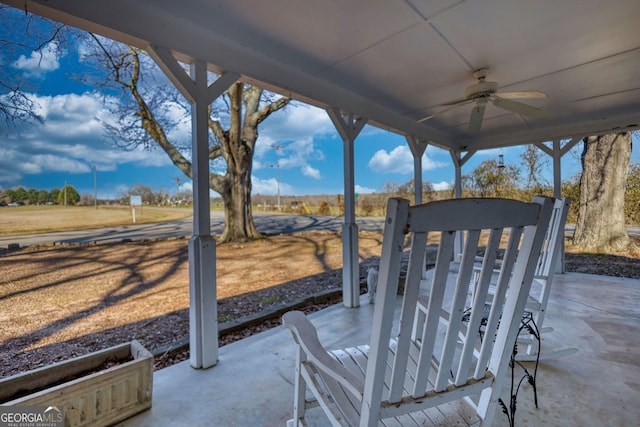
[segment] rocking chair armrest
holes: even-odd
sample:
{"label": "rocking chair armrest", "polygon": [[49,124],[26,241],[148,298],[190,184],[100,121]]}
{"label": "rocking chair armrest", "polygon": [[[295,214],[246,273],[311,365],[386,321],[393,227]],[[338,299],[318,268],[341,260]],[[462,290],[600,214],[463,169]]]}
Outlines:
{"label": "rocking chair armrest", "polygon": [[352,373],[336,360],[325,350],[318,337],[316,329],[303,313],[299,311],[291,311],[286,313],[282,317],[282,322],[284,326],[291,330],[296,342],[302,349],[306,356],[306,360],[312,363],[315,368],[339,383],[356,396],[362,398],[364,387],[363,381]]}

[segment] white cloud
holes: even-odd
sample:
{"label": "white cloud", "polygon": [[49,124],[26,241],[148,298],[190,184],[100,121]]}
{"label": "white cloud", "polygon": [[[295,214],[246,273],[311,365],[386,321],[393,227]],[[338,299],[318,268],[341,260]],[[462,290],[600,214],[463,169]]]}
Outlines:
{"label": "white cloud", "polygon": [[433,189],[436,191],[448,190],[452,188],[451,184],[447,182],[443,181],[439,182],[441,183],[432,183]]}
{"label": "white cloud", "polygon": [[[378,150],[368,162],[368,166],[372,171],[380,173],[395,173],[408,175],[413,173],[413,157],[408,146],[404,145],[399,145],[389,152],[385,150]],[[424,171],[448,166],[443,162],[434,161],[425,154],[422,159],[422,166]]]}
{"label": "white cloud", "polygon": [[328,115],[324,110],[304,104],[298,103],[292,103],[284,109],[273,114],[261,124],[261,129],[260,138],[267,138],[273,141],[282,142],[280,141],[306,140],[318,136],[335,133],[335,129]]}
{"label": "white cloud", "polygon": [[425,153],[422,158],[422,166],[423,170],[432,170],[440,168],[446,168],[451,167],[451,163],[447,162],[443,162],[434,160]]}
{"label": "white cloud", "polygon": [[320,171],[311,164],[324,158],[323,152],[315,146],[314,139],[335,133],[335,129],[326,112],[320,109],[299,103],[293,103],[284,110],[280,110],[272,115],[260,125],[260,136],[257,142],[254,160],[254,170],[270,167],[277,162],[281,168],[286,169],[300,168],[303,175],[316,179],[321,179]]}
{"label": "white cloud", "polygon": [[303,165],[305,166],[301,167],[301,171],[303,175],[314,179],[321,179],[320,171],[308,165]]}
{"label": "white cloud", "polygon": [[370,160],[368,164],[369,168],[375,172],[388,173],[398,173],[407,174],[412,172],[413,168],[413,160],[409,149],[405,146],[398,146],[388,153],[386,150],[378,150]]}
{"label": "white cloud", "polygon": [[180,192],[189,192],[193,191],[193,183],[190,179],[189,181],[183,183],[178,186]]}
{"label": "white cloud", "polygon": [[[276,178],[261,179],[253,175],[252,176],[252,194],[271,195],[277,195],[278,183]],[[286,183],[280,182],[280,195],[288,195],[295,194],[293,187]]]}
{"label": "white cloud", "polygon": [[64,55],[64,51],[60,47],[57,42],[53,41],[45,45],[43,48],[38,51],[33,51],[29,57],[22,55],[12,64],[13,68],[23,71],[26,76],[38,78],[42,77],[47,72],[56,70],[60,67],[59,58]]}
{"label": "white cloud", "polygon": [[356,184],[354,188],[355,188],[355,193],[362,194],[368,194],[375,193],[378,191],[377,190],[370,188],[361,186]]}
{"label": "white cloud", "polygon": [[185,106],[176,102],[169,101],[162,104],[162,107],[164,111],[164,117],[172,126],[167,130],[167,134],[170,140],[184,142],[190,144],[191,138],[191,116],[189,110],[185,110]]}
{"label": "white cloud", "polygon": [[104,108],[102,95],[93,93],[47,96],[29,95],[36,106],[36,111],[44,120],[42,125],[27,125],[9,134],[0,134],[0,170],[4,170],[0,177],[0,185],[9,186],[19,184],[24,175],[46,174],[52,172],[63,172],[78,174],[90,172],[94,164],[99,171],[112,171],[125,162],[143,166],[165,166],[170,164],[168,157],[159,149],[149,151],[139,148],[127,151],[114,146],[105,134],[101,119],[110,117],[110,113]]}
{"label": "white cloud", "polygon": [[46,154],[44,155],[36,155],[32,156],[33,163],[37,165],[40,168],[46,165],[47,170],[51,172],[85,173],[91,172],[91,167],[86,162],[82,162],[75,159],[72,159],[50,154]]}

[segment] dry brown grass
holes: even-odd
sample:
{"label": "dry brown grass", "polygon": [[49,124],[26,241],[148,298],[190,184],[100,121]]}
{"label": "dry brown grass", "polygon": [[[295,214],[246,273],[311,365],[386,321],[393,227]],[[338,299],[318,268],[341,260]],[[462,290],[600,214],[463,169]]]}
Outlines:
{"label": "dry brown grass", "polygon": [[[15,253],[1,258],[0,269],[0,343],[17,353],[95,333],[134,324],[142,324],[189,307],[189,286],[187,240],[171,240],[152,242],[137,242],[66,248],[51,248],[38,252]],[[217,245],[217,297],[223,299],[272,288],[281,284],[336,270],[342,267],[342,248],[340,235],[336,233],[302,233],[293,235],[281,235],[241,244]],[[379,233],[360,233],[360,261],[379,256],[381,244]],[[307,290],[300,287],[294,291],[296,299],[305,294]],[[168,336],[173,331],[165,331]]]}
{"label": "dry brown grass", "polygon": [[[114,206],[86,207],[71,206],[67,207],[59,206],[22,206],[18,207],[0,207],[0,235],[4,236],[53,232],[129,225],[133,224],[131,208],[127,206],[118,207]],[[136,209],[136,223],[141,224],[168,221],[187,217],[192,214],[190,210],[176,209],[159,209],[144,207]]]}

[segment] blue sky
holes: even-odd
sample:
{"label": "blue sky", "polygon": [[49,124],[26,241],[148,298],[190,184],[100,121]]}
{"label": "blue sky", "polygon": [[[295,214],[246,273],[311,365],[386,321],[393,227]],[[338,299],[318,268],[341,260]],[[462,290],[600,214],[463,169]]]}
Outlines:
{"label": "blue sky", "polygon": [[[112,115],[104,105],[105,94],[85,84],[77,77],[89,72],[79,53],[83,47],[74,39],[65,44],[49,43],[39,52],[22,49],[0,49],[0,82],[8,75],[18,77],[28,84],[26,91],[37,107],[37,112],[45,119],[42,124],[18,124],[15,128],[0,122],[0,190],[22,186],[39,189],[61,188],[65,183],[72,185],[81,193],[94,194],[93,167],[96,171],[98,198],[116,198],[134,185],[141,184],[172,194],[176,192],[175,176],[182,176],[182,189],[189,189],[191,184],[160,149],[126,151],[117,147],[105,133],[102,123],[111,121]],[[343,192],[343,159],[342,142],[325,111],[301,104],[272,115],[260,125],[253,170],[253,194],[276,194],[279,164],[281,195],[337,194]],[[412,178],[413,161],[404,137],[366,125],[355,143],[355,171],[356,193],[379,192],[387,181],[403,183]],[[448,152],[429,146],[423,159],[423,180],[431,182],[438,190],[450,187],[454,178],[454,170]],[[2,10],[0,14],[0,38],[13,38],[32,45],[22,34],[10,33],[13,24],[24,19],[24,12]],[[563,179],[579,172],[579,155],[574,152],[563,157]],[[463,174],[468,173],[483,160],[497,157],[500,150],[488,150],[475,154],[463,168]],[[503,148],[502,153],[507,163],[519,163],[522,147]],[[189,139],[190,126],[183,124],[174,130],[174,138]],[[550,157],[547,161],[545,180],[552,182]],[[632,162],[639,162],[638,150],[633,151]],[[272,147],[276,144],[282,146],[278,151]],[[6,96],[6,91],[0,90],[0,96]]]}

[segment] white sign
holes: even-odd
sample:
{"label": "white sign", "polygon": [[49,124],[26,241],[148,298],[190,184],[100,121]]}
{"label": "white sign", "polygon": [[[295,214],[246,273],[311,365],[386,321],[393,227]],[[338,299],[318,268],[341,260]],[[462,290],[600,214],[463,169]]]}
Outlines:
{"label": "white sign", "polygon": [[132,215],[133,223],[136,223],[136,216],[135,207],[137,206],[141,206],[142,204],[141,196],[130,195],[130,202],[132,211]]}
{"label": "white sign", "polygon": [[141,206],[142,204],[141,196],[132,195],[131,197],[130,195],[130,203],[132,207],[135,206]]}

